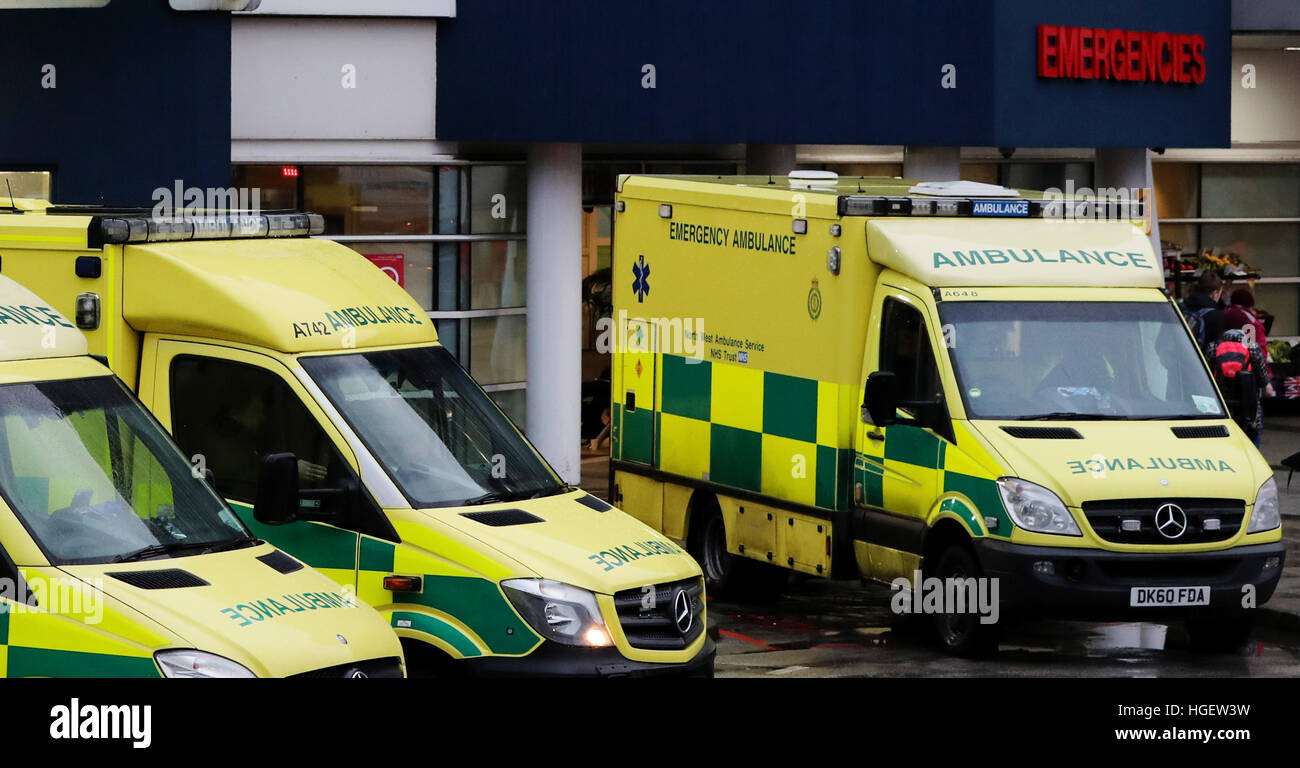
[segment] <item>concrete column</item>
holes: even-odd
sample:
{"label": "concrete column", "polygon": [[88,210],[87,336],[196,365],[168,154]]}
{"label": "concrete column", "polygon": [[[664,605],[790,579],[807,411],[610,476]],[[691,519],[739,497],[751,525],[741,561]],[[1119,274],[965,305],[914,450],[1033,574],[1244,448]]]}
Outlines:
{"label": "concrete column", "polygon": [[582,220],[582,149],[580,144],[540,144],[531,146],[528,159],[527,254],[527,435],[565,482],[576,485],[580,481]]}
{"label": "concrete column", "polygon": [[920,146],[906,146],[904,150],[904,161],[903,178],[920,181],[950,181],[960,179],[960,147]]}
{"label": "concrete column", "polygon": [[750,144],[746,146],[745,164],[747,174],[756,175],[786,175],[796,167],[796,147],[792,145]]}
{"label": "concrete column", "polygon": [[1158,222],[1155,216],[1154,186],[1150,153],[1147,149],[1143,148],[1100,148],[1096,150],[1094,170],[1094,185],[1098,190],[1110,188],[1145,189],[1147,203],[1151,208],[1150,216],[1151,224],[1150,238],[1157,257],[1161,257],[1161,249]]}

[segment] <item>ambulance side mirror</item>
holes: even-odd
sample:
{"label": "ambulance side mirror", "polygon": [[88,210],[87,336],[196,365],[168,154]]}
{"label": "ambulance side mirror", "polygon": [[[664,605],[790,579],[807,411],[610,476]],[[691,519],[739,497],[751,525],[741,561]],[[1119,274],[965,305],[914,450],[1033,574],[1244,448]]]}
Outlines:
{"label": "ambulance side mirror", "polygon": [[298,463],[295,455],[291,453],[277,453],[268,455],[264,458],[261,466],[254,508],[254,518],[263,524],[278,525],[293,522],[298,519],[299,491]]}
{"label": "ambulance side mirror", "polygon": [[894,372],[884,371],[877,371],[869,374],[864,387],[864,395],[862,407],[866,415],[870,416],[871,422],[878,427],[887,427],[897,421],[896,411],[898,406],[897,380]]}

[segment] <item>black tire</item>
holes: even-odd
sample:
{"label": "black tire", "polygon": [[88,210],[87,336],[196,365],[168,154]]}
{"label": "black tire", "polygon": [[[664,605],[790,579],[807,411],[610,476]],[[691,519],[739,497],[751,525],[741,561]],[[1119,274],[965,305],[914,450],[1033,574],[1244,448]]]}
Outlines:
{"label": "black tire", "polygon": [[432,678],[451,679],[462,678],[466,676],[465,668],[441,650],[425,643],[402,637],[401,642],[406,663],[407,678]]}
{"label": "black tire", "polygon": [[766,601],[775,600],[787,584],[789,575],[785,569],[751,560],[727,551],[725,523],[720,511],[712,507],[694,522],[691,551],[704,573],[707,594],[717,597]]}
{"label": "black tire", "polygon": [[1232,618],[1186,620],[1185,625],[1191,649],[1198,652],[1209,653],[1233,653],[1241,649],[1246,643],[1253,628],[1253,616],[1241,616]]}
{"label": "black tire", "polygon": [[[930,615],[931,623],[940,644],[948,654],[964,658],[988,658],[997,654],[1001,631],[999,624],[983,624],[978,613],[969,609],[962,613]],[[941,550],[935,562],[934,568],[926,573],[926,577],[934,577],[945,583],[947,579],[982,578],[982,570],[972,550],[963,543],[954,543]]]}

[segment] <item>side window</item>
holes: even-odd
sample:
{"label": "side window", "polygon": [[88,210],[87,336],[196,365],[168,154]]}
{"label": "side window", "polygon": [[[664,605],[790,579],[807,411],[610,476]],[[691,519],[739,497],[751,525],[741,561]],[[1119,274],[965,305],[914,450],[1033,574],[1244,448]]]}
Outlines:
{"label": "side window", "polygon": [[201,455],[218,491],[225,497],[247,503],[254,502],[262,458],[273,453],[290,452],[297,456],[301,489],[336,487],[349,470],[328,436],[286,382],[273,373],[259,367],[220,359],[186,355],[176,357],[171,366],[171,398],[173,435],[187,456]]}
{"label": "side window", "polygon": [[886,298],[883,306],[880,351],[879,370],[892,372],[896,375],[899,401],[920,401],[934,399],[942,392],[936,362],[923,317],[919,310],[895,298]]}

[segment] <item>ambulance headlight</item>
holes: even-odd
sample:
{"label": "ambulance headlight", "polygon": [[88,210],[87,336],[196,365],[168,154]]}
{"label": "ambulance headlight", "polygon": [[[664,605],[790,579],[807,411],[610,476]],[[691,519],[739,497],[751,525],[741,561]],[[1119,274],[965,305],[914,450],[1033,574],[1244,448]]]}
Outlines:
{"label": "ambulance headlight", "polygon": [[1056,494],[1041,486],[1016,478],[1000,478],[998,484],[1004,506],[1016,525],[1028,531],[1071,536],[1082,536],[1081,531],[1066,507]]}
{"label": "ambulance headlight", "polygon": [[1274,478],[1270,477],[1259,489],[1252,509],[1248,533],[1255,533],[1271,530],[1281,525],[1280,510],[1277,486]]}
{"label": "ambulance headlight", "polygon": [[191,649],[158,651],[154,657],[166,678],[251,678],[255,676],[251,671],[239,664],[218,655]]}
{"label": "ambulance headlight", "polygon": [[501,582],[507,597],[532,628],[545,638],[567,645],[590,646],[608,646],[612,643],[593,592],[551,580],[541,579],[513,579]]}

